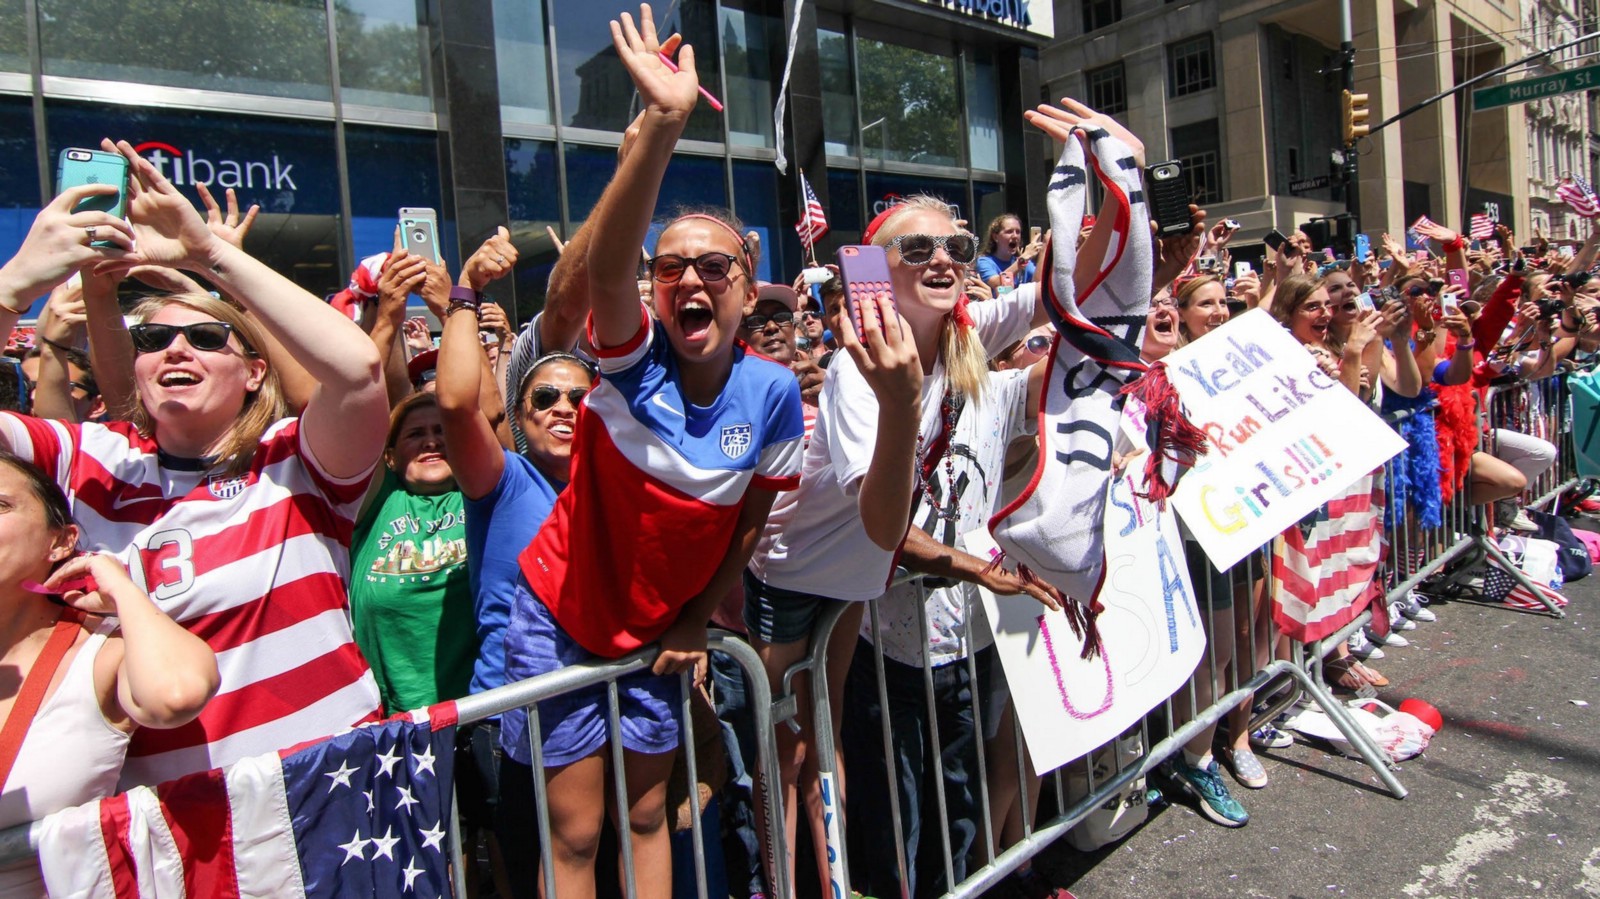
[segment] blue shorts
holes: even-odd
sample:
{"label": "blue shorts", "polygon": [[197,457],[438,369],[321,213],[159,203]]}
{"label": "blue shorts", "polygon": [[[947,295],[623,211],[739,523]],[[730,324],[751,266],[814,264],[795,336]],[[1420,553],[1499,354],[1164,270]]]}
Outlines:
{"label": "blue shorts", "polygon": [[[533,594],[525,579],[518,577],[505,644],[508,682],[514,682],[580,663],[603,661],[575,642],[555,620],[546,605]],[[679,675],[656,676],[647,670],[625,676],[618,681],[620,733],[624,748],[641,754],[657,754],[674,751],[678,748],[682,697]],[[608,700],[606,687],[604,683],[538,702],[544,767],[569,765],[594,753],[607,743]],[[502,715],[501,743],[506,754],[523,765],[532,765],[526,712],[520,708]]]}

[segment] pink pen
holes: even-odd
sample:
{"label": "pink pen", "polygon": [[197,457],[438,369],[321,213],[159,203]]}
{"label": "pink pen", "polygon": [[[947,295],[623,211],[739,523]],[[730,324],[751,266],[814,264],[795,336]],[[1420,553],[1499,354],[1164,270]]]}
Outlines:
{"label": "pink pen", "polygon": [[[724,111],[724,107],[722,103],[702,86],[698,87],[699,94],[704,97],[715,111],[720,112]],[[675,73],[679,72],[679,67],[665,54],[658,51],[657,55],[663,64],[667,66],[669,70]]]}

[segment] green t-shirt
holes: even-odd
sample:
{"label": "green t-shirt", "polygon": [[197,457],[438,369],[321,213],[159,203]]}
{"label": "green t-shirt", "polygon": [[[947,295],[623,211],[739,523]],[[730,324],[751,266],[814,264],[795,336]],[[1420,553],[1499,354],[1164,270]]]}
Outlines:
{"label": "green t-shirt", "polygon": [[463,499],[459,490],[429,497],[409,493],[394,474],[385,469],[379,495],[357,525],[353,535],[350,597],[355,639],[375,674],[385,710],[392,714],[467,695],[478,649],[474,609],[468,575]]}

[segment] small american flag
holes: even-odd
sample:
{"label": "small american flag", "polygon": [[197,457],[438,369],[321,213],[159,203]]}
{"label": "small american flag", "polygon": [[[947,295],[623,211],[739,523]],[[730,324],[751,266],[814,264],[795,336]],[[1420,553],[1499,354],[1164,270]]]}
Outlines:
{"label": "small american flag", "polygon": [[799,175],[803,207],[801,220],[794,226],[803,245],[809,250],[824,236],[829,233],[829,228],[822,205],[802,171]]}
{"label": "small american flag", "polygon": [[1494,223],[1487,213],[1475,213],[1470,218],[1470,238],[1477,240],[1488,240],[1494,236]]}
{"label": "small american flag", "polygon": [[[1482,587],[1484,598],[1503,603],[1514,608],[1535,611],[1548,611],[1550,607],[1542,599],[1547,599],[1557,608],[1566,606],[1569,602],[1561,593],[1559,584],[1542,582],[1538,577],[1529,576],[1539,595],[1531,592],[1490,556]],[[1512,562],[1520,565],[1522,554],[1506,543],[1502,543],[1501,548]]]}
{"label": "small american flag", "polygon": [[1574,210],[1578,215],[1593,218],[1600,214],[1600,202],[1590,184],[1579,176],[1573,176],[1562,180],[1556,191],[1557,197]]}

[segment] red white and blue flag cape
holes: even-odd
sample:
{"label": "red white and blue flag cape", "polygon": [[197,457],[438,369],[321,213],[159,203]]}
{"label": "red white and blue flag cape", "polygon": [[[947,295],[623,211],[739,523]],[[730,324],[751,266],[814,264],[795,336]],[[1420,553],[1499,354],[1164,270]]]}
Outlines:
{"label": "red white and blue flag cape", "polygon": [[51,815],[41,825],[39,857],[49,894],[57,899],[240,899],[247,897],[416,897],[430,899],[451,894],[448,860],[456,716],[453,702],[367,726],[298,749],[248,758],[230,766],[131,791]]}
{"label": "red white and blue flag cape", "polygon": [[1382,523],[1386,497],[1381,476],[1376,471],[1361,478],[1319,510],[1309,528],[1302,524],[1288,528],[1274,546],[1272,562],[1274,620],[1284,635],[1301,642],[1312,642],[1330,635],[1354,620],[1369,603],[1384,594],[1382,579],[1376,577],[1384,555]]}

